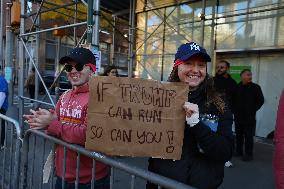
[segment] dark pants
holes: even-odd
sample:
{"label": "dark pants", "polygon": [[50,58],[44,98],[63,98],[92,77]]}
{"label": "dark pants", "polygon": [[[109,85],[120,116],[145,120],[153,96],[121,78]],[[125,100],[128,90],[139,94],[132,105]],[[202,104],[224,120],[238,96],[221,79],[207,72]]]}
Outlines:
{"label": "dark pants", "polygon": [[30,98],[34,99],[35,95],[35,85],[28,85],[28,90]]}
{"label": "dark pants", "polygon": [[236,136],[236,152],[241,155],[243,155],[243,146],[245,146],[245,155],[252,156],[253,156],[253,146],[254,142],[253,138],[255,134],[256,124],[255,120],[254,122],[248,123],[243,123],[235,122]]}
{"label": "dark pants", "polygon": [[[4,146],[5,136],[5,121],[6,120],[2,119],[1,124],[1,146]],[[6,114],[6,110],[2,109],[0,109],[0,113],[5,115]]]}
{"label": "dark pants", "polygon": [[[99,180],[96,180],[95,184],[94,189],[109,189],[110,187],[110,181],[109,176],[106,177]],[[55,177],[57,178],[56,180],[55,189],[62,189],[62,179],[59,177]],[[80,184],[78,185],[78,189],[91,189],[91,183],[86,183],[88,184]],[[69,183],[65,181],[65,184],[64,189],[75,189],[75,183]]]}

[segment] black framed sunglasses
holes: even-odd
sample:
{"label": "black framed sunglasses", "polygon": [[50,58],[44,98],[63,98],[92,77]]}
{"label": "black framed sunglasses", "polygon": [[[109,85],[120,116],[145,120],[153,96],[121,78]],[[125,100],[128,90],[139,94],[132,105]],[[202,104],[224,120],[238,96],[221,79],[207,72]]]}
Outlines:
{"label": "black framed sunglasses", "polygon": [[74,65],[66,64],[65,67],[66,72],[71,72],[73,68],[73,67],[78,71],[82,71],[84,67],[84,65],[80,64],[77,63],[77,64],[73,66]]}

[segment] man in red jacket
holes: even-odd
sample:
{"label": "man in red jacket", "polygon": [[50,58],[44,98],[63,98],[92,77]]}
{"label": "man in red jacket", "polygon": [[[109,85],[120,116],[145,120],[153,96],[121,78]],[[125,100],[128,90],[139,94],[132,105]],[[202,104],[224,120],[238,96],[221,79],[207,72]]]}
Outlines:
{"label": "man in red jacket", "polygon": [[276,188],[279,189],[284,189],[284,91],[283,89],[279,103],[277,115],[276,126],[274,137],[275,148],[274,155],[273,163],[275,179],[276,183]]}
{"label": "man in red jacket", "polygon": [[[60,59],[60,63],[65,65],[65,69],[67,73],[68,79],[71,83],[72,89],[63,93],[56,105],[55,111],[52,110],[40,109],[36,111],[31,110],[32,115],[24,115],[31,128],[38,129],[46,128],[48,134],[55,136],[66,142],[83,146],[85,145],[87,124],[86,124],[89,94],[89,88],[88,84],[89,78],[95,71],[95,58],[93,54],[90,50],[83,48],[75,48],[70,53],[70,54]],[[57,179],[55,187],[57,189],[61,189],[62,182],[65,182],[65,189],[71,189],[75,188],[76,172],[76,163],[77,153],[67,149],[66,162],[66,172],[64,178],[63,171],[63,164],[64,150],[63,146],[59,145],[56,148],[56,173]],[[80,157],[79,189],[87,189],[91,188],[92,168],[92,159],[82,155]],[[109,189],[109,167],[101,162],[96,162],[96,176],[95,189]]]}

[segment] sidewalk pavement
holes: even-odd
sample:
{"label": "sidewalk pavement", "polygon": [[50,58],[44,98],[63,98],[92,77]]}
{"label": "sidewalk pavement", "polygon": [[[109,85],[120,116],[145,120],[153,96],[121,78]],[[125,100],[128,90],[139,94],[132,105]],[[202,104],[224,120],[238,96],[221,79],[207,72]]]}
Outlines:
{"label": "sidewalk pavement", "polygon": [[241,189],[239,188],[246,189],[275,189],[273,174],[272,169],[272,161],[273,145],[271,144],[257,142],[255,145],[255,149],[254,160],[250,162],[244,162],[239,158],[233,158],[232,163],[233,161],[233,168],[225,168],[225,178],[223,183],[219,189]]}

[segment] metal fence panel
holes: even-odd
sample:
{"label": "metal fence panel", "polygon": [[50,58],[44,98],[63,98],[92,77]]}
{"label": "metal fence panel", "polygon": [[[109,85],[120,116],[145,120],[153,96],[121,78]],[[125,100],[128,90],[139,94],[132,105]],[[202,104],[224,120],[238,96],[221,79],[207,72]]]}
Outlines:
{"label": "metal fence panel", "polygon": [[[124,183],[132,189],[138,188],[137,185],[139,179],[143,179],[145,183],[149,181],[158,185],[158,188],[181,189],[194,189],[191,187],[184,184],[131,165],[113,157],[109,157],[97,152],[86,150],[84,147],[67,143],[55,137],[47,135],[44,131],[34,130],[27,130],[23,140],[21,129],[18,122],[4,115],[0,114],[0,123],[5,124],[5,141],[3,149],[0,153],[3,161],[0,163],[1,189],[28,189],[26,188],[35,189],[50,189],[54,188],[54,161],[55,147],[61,144],[64,148],[63,170],[62,189],[66,183],[64,180],[66,171],[66,157],[69,150],[77,152],[76,167],[76,180],[74,184],[74,188],[78,188],[80,182],[79,178],[80,172],[80,160],[83,155],[93,159],[91,188],[95,188],[96,162],[97,160],[110,166],[110,189],[115,188],[115,172],[117,172],[119,176],[122,172],[127,174],[127,183]],[[42,182],[45,180],[43,171],[48,157],[51,158],[50,161],[50,175],[51,175],[46,184]]]}
{"label": "metal fence panel", "polygon": [[[93,159],[93,172],[91,184],[91,188],[95,188],[94,187],[95,180],[94,180],[96,172],[95,167],[96,161],[99,161],[108,165],[111,167],[110,184],[110,188],[115,188],[114,180],[114,170],[118,170],[124,172],[128,174],[129,188],[133,189],[136,188],[136,180],[139,178],[156,184],[162,188],[177,189],[193,189],[192,187],[148,171],[128,164],[124,162],[114,158],[92,151],[86,150],[84,147],[72,144],[67,143],[59,139],[49,135],[42,131],[36,130],[28,130],[25,135],[24,144],[23,157],[26,157],[24,162],[23,179],[26,183],[28,175],[28,166],[31,166],[29,159],[29,154],[33,153],[29,148],[29,143],[28,141],[32,139],[32,136],[36,136],[36,138],[44,139],[48,142],[52,143],[52,145],[62,145],[64,148],[63,171],[64,176],[66,172],[66,156],[69,150],[74,151],[78,154],[76,162],[77,166],[76,173],[76,180],[73,187],[77,188],[79,184],[79,180],[80,160],[81,156],[85,156],[89,157]],[[53,184],[52,178],[49,181],[49,187],[52,188]],[[29,186],[37,186],[39,183],[29,183]],[[66,183],[62,177],[62,189]],[[42,174],[42,170],[39,170],[36,175]],[[28,185],[25,183],[21,183],[24,187]],[[41,159],[37,157],[34,157],[34,160]],[[37,167],[41,167],[39,164]],[[40,157],[45,157],[44,155]],[[50,177],[53,178],[53,175]]]}
{"label": "metal fence panel", "polygon": [[[20,158],[20,152],[23,140],[21,135],[22,135],[20,127],[18,122],[2,114],[0,114],[0,124],[1,132],[5,132],[4,143],[3,147],[1,144],[1,150],[0,155],[3,161],[1,162],[0,163],[2,163],[0,172],[1,180],[1,189],[17,189],[18,187],[19,182]],[[3,139],[0,134],[1,141]]]}

